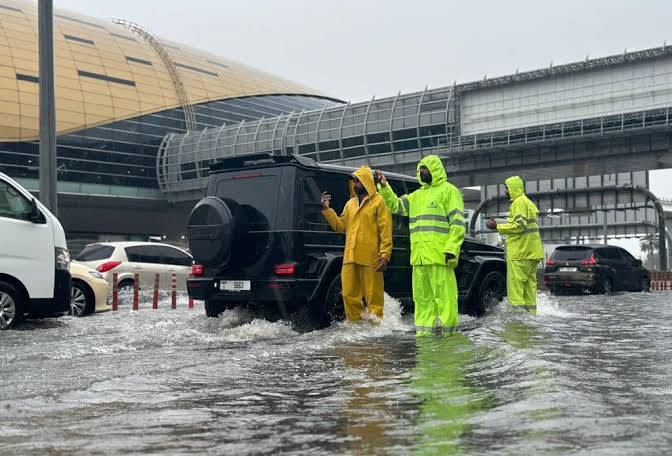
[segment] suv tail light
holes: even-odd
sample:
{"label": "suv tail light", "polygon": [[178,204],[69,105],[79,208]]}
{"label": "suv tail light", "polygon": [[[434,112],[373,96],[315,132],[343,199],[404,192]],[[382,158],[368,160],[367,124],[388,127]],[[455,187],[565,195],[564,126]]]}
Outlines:
{"label": "suv tail light", "polygon": [[585,260],[580,261],[580,265],[584,266],[591,265],[597,265],[598,263],[598,262],[595,257],[594,254],[591,254],[591,257]]}
{"label": "suv tail light", "polygon": [[121,264],[121,261],[109,261],[104,263],[103,263],[96,268],[97,271],[103,273],[111,270],[115,268]]}
{"label": "suv tail light", "polygon": [[549,258],[546,263],[547,266],[555,266],[556,264],[556,262],[551,258]]}
{"label": "suv tail light", "polygon": [[196,277],[203,276],[204,272],[204,266],[200,264],[193,264],[191,270],[191,274]]}
{"label": "suv tail light", "polygon": [[274,273],[277,275],[291,275],[295,274],[295,265],[293,264],[279,264],[274,266]]}

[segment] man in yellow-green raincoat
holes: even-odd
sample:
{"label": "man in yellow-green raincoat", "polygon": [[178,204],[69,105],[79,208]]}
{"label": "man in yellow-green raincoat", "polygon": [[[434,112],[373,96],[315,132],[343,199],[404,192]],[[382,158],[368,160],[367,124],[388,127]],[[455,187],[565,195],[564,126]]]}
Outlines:
{"label": "man in yellow-green raincoat", "polygon": [[536,314],[537,282],[536,272],[539,262],[545,257],[538,226],[538,209],[535,205],[524,193],[524,184],[521,178],[516,175],[505,180],[507,194],[511,201],[510,209],[507,218],[507,223],[498,223],[493,219],[487,219],[486,226],[490,229],[495,229],[502,235],[506,236],[507,288],[507,297],[510,304],[519,309],[528,311]]}

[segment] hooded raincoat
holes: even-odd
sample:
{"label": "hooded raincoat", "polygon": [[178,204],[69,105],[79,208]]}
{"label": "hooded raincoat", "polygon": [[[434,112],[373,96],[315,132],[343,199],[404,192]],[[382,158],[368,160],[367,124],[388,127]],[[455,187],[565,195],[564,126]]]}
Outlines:
{"label": "hooded raincoat", "polygon": [[516,176],[506,179],[505,183],[509,191],[511,202],[507,223],[498,224],[497,229],[500,234],[506,236],[507,278],[507,294],[508,300],[511,305],[536,313],[537,280],[536,276],[537,264],[545,257],[538,226],[538,209],[532,201],[528,199],[524,192],[524,184],[521,178]]}
{"label": "hooded raincoat", "polygon": [[[441,330],[448,333],[458,325],[458,290],[454,270],[458,263],[461,246],[465,235],[465,216],[462,196],[460,190],[448,182],[446,173],[440,158],[434,154],[421,159],[417,167],[417,178],[423,187],[410,194],[398,197],[389,185],[380,188],[380,193],[392,213],[408,217],[411,247],[411,263],[413,267],[413,294],[415,305],[415,319],[416,333],[422,335]],[[421,180],[420,171],[421,166],[427,167],[432,175],[432,182],[428,185]],[[454,258],[446,262],[446,253],[451,254]]]}
{"label": "hooded raincoat", "polygon": [[390,261],[392,250],[392,222],[390,212],[376,188],[372,170],[364,165],[353,173],[367,190],[367,195],[360,201],[351,184],[351,196],[339,217],[332,208],[322,210],[323,215],[334,231],[345,233],[345,248],[341,275],[344,305],[347,319],[355,321],[361,319],[363,311],[362,299],[366,301],[369,312],[380,318],[383,316],[384,288],[383,273],[376,271],[380,258]]}

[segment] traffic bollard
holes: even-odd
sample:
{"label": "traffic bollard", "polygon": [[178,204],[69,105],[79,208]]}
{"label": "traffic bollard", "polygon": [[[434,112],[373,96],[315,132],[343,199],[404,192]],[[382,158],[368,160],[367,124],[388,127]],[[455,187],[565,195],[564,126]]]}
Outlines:
{"label": "traffic bollard", "polygon": [[188,302],[188,307],[189,309],[193,309],[194,307],[194,301],[192,297],[189,297]]}
{"label": "traffic bollard", "polygon": [[134,290],[133,301],[133,305],[132,309],[135,310],[139,310],[139,274],[135,273],[137,274],[134,274]]}
{"label": "traffic bollard", "polygon": [[118,308],[118,275],[117,273],[113,273],[113,279],[112,300],[112,310],[117,312]]}
{"label": "traffic bollard", "polygon": [[155,275],[154,290],[152,309],[154,309],[154,310],[158,309],[159,293],[159,291],[160,275],[158,274]]}
{"label": "traffic bollard", "polygon": [[173,273],[171,278],[172,284],[171,303],[171,307],[172,309],[176,309],[177,298],[176,289],[176,274]]}

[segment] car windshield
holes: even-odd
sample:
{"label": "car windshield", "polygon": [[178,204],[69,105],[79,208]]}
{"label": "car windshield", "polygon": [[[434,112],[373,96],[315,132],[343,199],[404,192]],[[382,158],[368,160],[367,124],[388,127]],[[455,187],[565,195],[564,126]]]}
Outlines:
{"label": "car windshield", "polygon": [[593,249],[585,247],[573,247],[569,248],[559,248],[555,250],[551,258],[557,261],[572,261],[588,259],[593,253]]}
{"label": "car windshield", "polygon": [[100,245],[96,244],[85,247],[75,259],[75,260],[84,262],[89,261],[94,261],[106,259],[110,257],[114,251],[114,246]]}

